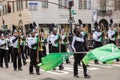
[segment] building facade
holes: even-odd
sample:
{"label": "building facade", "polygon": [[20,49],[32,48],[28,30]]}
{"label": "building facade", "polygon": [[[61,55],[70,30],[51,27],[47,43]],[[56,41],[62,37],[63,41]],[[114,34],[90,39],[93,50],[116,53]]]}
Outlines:
{"label": "building facade", "polygon": [[[56,26],[63,27],[69,31],[69,17],[68,0],[43,0],[42,2],[38,1],[20,0],[15,0],[17,1],[11,0],[11,1],[9,0],[9,2],[5,1],[1,2],[2,7],[0,10],[0,25],[6,25],[10,30],[12,25],[21,26],[25,31],[29,30],[29,24],[33,22],[34,22],[38,23],[36,24],[46,29],[47,32],[49,32],[49,29],[53,26],[53,22]],[[84,25],[87,32],[92,32],[90,31],[94,29],[93,25],[96,20],[100,25],[103,30],[108,30],[108,27],[110,19],[113,19],[113,23],[116,24],[117,28],[119,28],[120,26],[120,1],[118,0],[74,0],[74,6],[73,6],[71,11],[72,13],[73,25],[76,24],[78,24],[78,20],[81,19]],[[93,14],[95,13],[93,12],[97,12],[96,16],[97,16],[95,20],[92,18],[94,18]]]}

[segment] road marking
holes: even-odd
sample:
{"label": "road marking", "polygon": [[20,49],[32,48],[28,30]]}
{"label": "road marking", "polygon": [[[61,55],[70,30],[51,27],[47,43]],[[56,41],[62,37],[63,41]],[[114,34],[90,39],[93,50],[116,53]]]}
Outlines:
{"label": "road marking", "polygon": [[101,68],[91,67],[89,68],[87,69],[89,70],[99,70]]}
{"label": "road marking", "polygon": [[99,65],[94,64],[90,64],[90,66],[100,67],[109,68],[109,69],[114,67],[111,66],[103,65],[97,64]]}
{"label": "road marking", "polygon": [[46,72],[58,75],[64,75],[70,73],[66,71],[54,70],[56,71],[48,71]]}

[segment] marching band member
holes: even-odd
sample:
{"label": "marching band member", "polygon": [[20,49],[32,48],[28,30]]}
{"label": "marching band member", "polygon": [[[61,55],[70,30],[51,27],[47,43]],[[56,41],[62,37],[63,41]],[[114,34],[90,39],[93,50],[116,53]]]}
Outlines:
{"label": "marching band member", "polygon": [[[67,52],[67,44],[68,46],[67,36],[64,29],[61,29],[61,30],[60,34],[61,32],[60,37],[60,42],[61,40],[60,45],[61,48],[59,49],[61,49],[60,52]],[[66,62],[68,65],[70,63],[69,59],[67,59]]]}
{"label": "marching band member", "polygon": [[21,29],[19,29],[20,41],[20,51],[22,58],[24,66],[25,65],[27,64],[25,54],[25,38],[24,34]]}
{"label": "marching band member", "polygon": [[[20,46],[19,48],[19,34],[15,29],[12,37],[13,38],[11,38],[13,46],[13,54],[12,52],[13,60],[13,65],[14,71],[16,71],[18,67],[18,71],[19,69],[21,72],[22,68],[21,57],[21,55],[18,50],[19,50]],[[17,62],[17,60],[18,60],[18,61]]]}
{"label": "marching band member", "polygon": [[[103,41],[104,33],[100,31],[100,27],[98,26],[96,27],[95,28],[95,32],[93,34],[93,38],[94,42],[93,47],[96,48],[103,46]],[[99,64],[100,63],[96,60],[95,59],[95,64]]]}
{"label": "marching band member", "polygon": [[[59,44],[60,36],[61,35],[57,34],[57,28],[54,28],[53,31],[53,33],[50,37],[50,41],[52,45],[52,48],[51,53],[58,53],[59,51]],[[64,68],[62,64],[60,65],[59,66],[59,70],[65,69]],[[54,68],[54,70],[55,70],[55,69]]]}
{"label": "marching band member", "polygon": [[[116,40],[118,33],[115,29],[113,25],[110,25],[109,29],[107,33],[107,36],[109,40],[109,43],[112,43],[116,45]],[[117,63],[119,60],[120,59],[116,59]]]}
{"label": "marching band member", "polygon": [[3,67],[3,60],[4,58],[6,68],[8,68],[8,43],[9,45],[8,40],[5,36],[6,35],[2,33],[0,41],[0,46],[1,50],[0,55],[1,53],[0,58],[0,66]]}
{"label": "marching band member", "polygon": [[37,65],[39,62],[37,60],[37,53],[38,41],[38,37],[35,37],[35,31],[33,30],[32,29],[31,36],[32,37],[28,38],[27,42],[30,49],[30,53],[29,56],[30,54],[30,59],[29,72],[30,74],[34,74],[33,71],[33,67],[35,67],[36,71],[36,75],[40,75],[39,68]]}
{"label": "marching band member", "polygon": [[[75,30],[74,28],[74,33],[75,35],[73,37],[72,46],[74,53],[74,77],[79,78],[78,73],[78,67],[79,61],[81,61],[85,55],[85,53],[78,53],[80,52],[84,52],[85,51],[84,48],[84,41],[83,37],[80,33],[80,27],[78,26],[76,26]],[[82,61],[83,68],[84,78],[90,78],[90,75],[87,74],[87,67]]]}

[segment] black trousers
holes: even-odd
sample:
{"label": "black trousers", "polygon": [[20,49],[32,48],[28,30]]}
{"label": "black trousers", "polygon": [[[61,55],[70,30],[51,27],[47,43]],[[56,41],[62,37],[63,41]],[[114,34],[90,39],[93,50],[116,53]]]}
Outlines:
{"label": "black trousers", "polygon": [[13,68],[15,69],[19,68],[18,69],[22,68],[21,57],[21,53],[18,53],[18,49],[17,48],[13,48],[13,55],[12,53],[13,59]]}
{"label": "black trousers", "polygon": [[4,60],[6,68],[7,66],[8,68],[8,50],[1,49],[0,56],[0,66],[3,67],[3,60]]}
{"label": "black trousers", "polygon": [[[94,49],[99,47],[103,46],[102,42],[100,42],[94,41],[94,46],[93,44]],[[98,60],[94,60],[95,63],[98,63]]]}
{"label": "black trousers", "polygon": [[8,62],[11,62],[9,61],[13,62],[12,57],[12,46],[10,46],[8,52],[9,52],[8,55]]}
{"label": "black trousers", "polygon": [[[74,76],[78,75],[78,65],[79,63],[83,58],[86,54],[82,53],[84,54],[74,54]],[[87,74],[87,66],[82,62],[83,68],[83,72],[85,77]]]}
{"label": "black trousers", "polygon": [[116,42],[115,41],[109,40],[109,43],[112,43],[116,45]]}
{"label": "black trousers", "polygon": [[[61,52],[67,52],[67,47],[66,46],[68,45],[61,44]],[[69,57],[66,61],[66,63],[69,63]]]}
{"label": "black trousers", "polygon": [[45,57],[47,55],[46,50],[46,46],[42,46],[43,49],[42,54],[43,52],[43,57]]}
{"label": "black trousers", "polygon": [[27,60],[30,52],[29,49],[29,48],[26,44],[25,49],[25,56]]}
{"label": "black trousers", "polygon": [[26,63],[25,50],[24,52],[23,46],[20,46],[21,55],[22,55],[23,64],[25,65]]}
{"label": "black trousers", "polygon": [[37,62],[36,57],[37,59],[37,50],[31,49],[30,56],[30,62],[29,69],[29,73],[32,73],[33,71],[33,67],[35,67],[36,71],[36,73],[39,73],[39,67],[36,65],[40,62]]}
{"label": "black trousers", "polygon": [[52,44],[49,44],[48,49],[49,49],[49,53],[53,52],[52,51]]}

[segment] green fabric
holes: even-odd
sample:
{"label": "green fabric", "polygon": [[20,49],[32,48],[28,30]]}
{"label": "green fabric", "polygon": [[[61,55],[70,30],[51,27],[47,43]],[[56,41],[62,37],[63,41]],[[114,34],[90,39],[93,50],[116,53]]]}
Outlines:
{"label": "green fabric", "polygon": [[62,63],[64,62],[62,61],[64,61],[70,57],[73,53],[72,52],[68,53],[66,52],[63,52],[59,53],[51,53],[47,55],[47,56],[42,58],[42,63],[40,63],[37,65],[46,71],[50,70],[58,66]]}
{"label": "green fabric", "polygon": [[83,58],[83,61],[86,65],[89,64],[90,61],[93,60],[98,60],[102,62],[111,63],[112,61],[113,60],[119,58],[120,58],[120,49],[113,44],[107,44],[107,45],[100,47],[90,51],[91,52],[86,53],[88,54]]}

